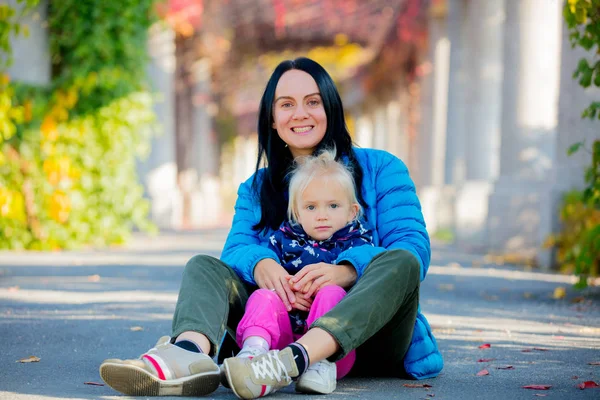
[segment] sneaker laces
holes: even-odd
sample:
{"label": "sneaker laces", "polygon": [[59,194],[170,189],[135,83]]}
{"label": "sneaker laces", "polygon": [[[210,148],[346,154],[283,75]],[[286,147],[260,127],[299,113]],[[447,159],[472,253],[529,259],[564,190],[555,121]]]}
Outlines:
{"label": "sneaker laces", "polygon": [[268,378],[277,380],[279,382],[283,381],[288,381],[291,379],[288,374],[284,364],[277,355],[278,351],[271,351],[264,355],[264,356],[252,361],[251,366],[255,376],[258,379],[263,379]]}

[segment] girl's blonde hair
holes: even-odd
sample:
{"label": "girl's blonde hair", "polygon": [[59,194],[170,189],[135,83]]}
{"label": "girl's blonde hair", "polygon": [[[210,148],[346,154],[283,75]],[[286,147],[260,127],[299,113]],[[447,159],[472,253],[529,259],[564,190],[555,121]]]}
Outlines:
{"label": "girl's blonde hair", "polygon": [[290,174],[292,174],[289,186],[288,217],[293,222],[298,222],[298,201],[300,197],[310,183],[315,177],[326,176],[340,184],[343,189],[346,193],[351,204],[358,204],[357,220],[362,216],[362,208],[357,198],[354,179],[351,170],[342,163],[335,160],[336,151],[334,147],[333,149],[325,149],[316,155],[298,157],[294,161],[294,166]]}

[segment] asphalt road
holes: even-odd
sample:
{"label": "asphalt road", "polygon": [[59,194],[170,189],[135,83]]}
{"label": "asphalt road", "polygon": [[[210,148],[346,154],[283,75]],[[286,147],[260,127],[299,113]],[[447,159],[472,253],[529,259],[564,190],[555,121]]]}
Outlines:
{"label": "asphalt road", "polygon": [[[0,399],[31,400],[125,398],[107,386],[90,385],[85,382],[102,383],[97,368],[104,358],[135,358],[152,346],[159,337],[170,333],[170,323],[185,261],[196,253],[218,254],[224,239],[224,230],[214,230],[194,233],[164,234],[155,238],[138,237],[128,248],[103,251],[48,253],[0,252]],[[580,390],[577,385],[585,381],[600,381],[600,353],[600,293],[597,287],[579,293],[570,288],[574,277],[536,272],[491,264],[482,258],[435,247],[430,271],[422,286],[421,305],[433,328],[445,360],[445,368],[438,378],[418,382],[393,379],[352,378],[339,381],[337,391],[328,396],[308,396],[312,398],[420,399],[532,399],[541,396],[551,399],[600,399],[600,388]],[[235,399],[232,392],[220,387],[209,399]],[[272,398],[299,398],[292,388],[276,393]],[[552,385],[548,390],[525,390],[524,385]],[[558,287],[566,288],[566,298],[554,299],[553,295]],[[16,361],[31,356],[40,357],[39,362],[21,363]],[[427,388],[409,388],[403,384],[429,384]],[[489,375],[476,376],[484,368]],[[486,343],[490,348],[479,349]]]}

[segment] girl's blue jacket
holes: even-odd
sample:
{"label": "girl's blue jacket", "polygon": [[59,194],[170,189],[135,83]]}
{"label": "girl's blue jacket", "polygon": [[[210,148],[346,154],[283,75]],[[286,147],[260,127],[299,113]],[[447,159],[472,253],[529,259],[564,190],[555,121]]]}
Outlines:
{"label": "girl's blue jacket", "polygon": [[[367,221],[373,229],[373,246],[362,246],[349,249],[339,254],[334,263],[346,261],[351,263],[356,269],[359,279],[374,256],[386,250],[403,249],[412,253],[420,263],[421,281],[425,278],[430,263],[430,242],[415,189],[407,168],[401,160],[386,151],[372,149],[354,148],[357,159],[363,170],[362,195],[368,207],[365,211]],[[269,247],[269,238],[274,234],[273,230],[261,233],[256,232],[252,228],[261,218],[260,204],[256,193],[252,188],[253,176],[239,186],[232,226],[222,253],[221,260],[231,266],[244,281],[256,285],[253,274],[256,264],[261,260],[267,258],[279,260],[276,254]],[[423,379],[437,376],[443,367],[443,360],[428,322],[419,310],[416,321],[411,344],[405,358],[404,365],[407,373],[414,379]],[[263,169],[260,169],[258,179],[259,184]]]}

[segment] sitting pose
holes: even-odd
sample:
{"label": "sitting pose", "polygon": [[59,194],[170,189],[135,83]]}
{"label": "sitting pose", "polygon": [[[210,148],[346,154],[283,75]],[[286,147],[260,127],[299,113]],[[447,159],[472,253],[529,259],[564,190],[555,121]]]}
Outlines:
{"label": "sitting pose", "polygon": [[[255,174],[239,187],[232,226],[220,259],[205,255],[196,255],[186,264],[172,324],[171,336],[161,338],[156,346],[134,360],[109,359],[100,364],[100,375],[109,386],[125,394],[145,396],[162,395],[204,396],[217,390],[220,380],[220,370],[213,358],[218,355],[226,333],[235,335],[250,295],[259,288],[274,291],[288,310],[307,308],[307,300],[330,284],[343,288],[348,292],[332,309],[311,323],[307,332],[294,342],[280,350],[274,349],[252,358],[234,357],[225,360],[226,377],[237,397],[248,399],[264,396],[301,378],[310,366],[322,361],[337,362],[356,349],[356,360],[352,370],[352,375],[375,376],[391,376],[406,379],[422,379],[437,376],[443,367],[443,361],[427,320],[419,311],[420,281],[425,278],[430,263],[430,244],[415,187],[403,162],[386,151],[354,147],[346,126],[342,102],[334,82],[322,66],[306,57],[281,62],[271,75],[261,100],[258,119],[258,155]],[[268,243],[286,218],[289,193],[288,172],[296,158],[318,154],[324,149],[334,149],[335,159],[347,165],[353,175],[358,199],[365,219],[372,228],[372,246],[355,246],[340,253],[334,261],[307,264],[293,276],[282,266],[280,258]]]}
{"label": "sitting pose", "polygon": [[[344,251],[362,245],[373,246],[371,232],[365,229],[360,219],[362,211],[357,199],[353,177],[347,167],[335,160],[335,151],[326,150],[315,156],[297,158],[289,185],[288,219],[292,222],[285,221],[277,232],[271,235],[269,246],[277,255],[282,265],[290,275],[288,279],[305,266],[321,262],[333,264]],[[283,302],[275,292],[264,289],[256,290],[247,301],[245,313],[237,328],[237,343],[243,348],[237,357],[251,358],[265,353],[270,349],[282,349],[306,333],[307,327],[335,306],[347,293],[342,287],[322,280],[306,286],[298,297],[289,315]],[[355,350],[336,363],[323,360],[311,365],[297,382],[296,389],[301,392],[316,393],[331,393],[336,388],[336,378],[341,379],[349,372],[355,360]]]}

